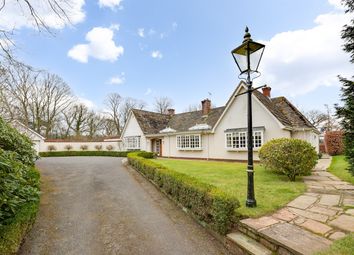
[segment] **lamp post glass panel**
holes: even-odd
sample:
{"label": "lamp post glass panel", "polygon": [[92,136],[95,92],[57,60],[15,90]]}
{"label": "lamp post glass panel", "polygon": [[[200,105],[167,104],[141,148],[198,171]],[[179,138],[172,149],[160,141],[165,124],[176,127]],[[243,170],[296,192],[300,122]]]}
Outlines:
{"label": "lamp post glass panel", "polygon": [[251,35],[247,27],[246,28],[243,43],[238,47],[231,52],[234,59],[240,71],[239,79],[240,78],[246,79],[247,88],[248,106],[247,114],[248,119],[247,136],[248,162],[247,171],[248,181],[247,194],[246,207],[256,207],[256,202],[254,190],[254,178],[253,155],[253,137],[252,114],[252,93],[254,89],[252,87],[252,79],[259,77],[258,67],[264,51],[265,45],[255,42],[251,39]]}

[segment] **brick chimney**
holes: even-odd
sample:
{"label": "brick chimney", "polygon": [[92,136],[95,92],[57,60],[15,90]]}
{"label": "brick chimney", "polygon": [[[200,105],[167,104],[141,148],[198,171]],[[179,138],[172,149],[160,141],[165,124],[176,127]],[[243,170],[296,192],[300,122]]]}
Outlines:
{"label": "brick chimney", "polygon": [[175,113],[175,109],[167,109],[167,114],[171,116],[173,116]]}
{"label": "brick chimney", "polygon": [[271,97],[271,87],[265,86],[267,87],[263,87],[262,89],[263,95],[269,98]]}
{"label": "brick chimney", "polygon": [[204,115],[208,115],[211,109],[211,101],[208,99],[204,99],[206,100],[201,101],[202,105],[202,114]]}

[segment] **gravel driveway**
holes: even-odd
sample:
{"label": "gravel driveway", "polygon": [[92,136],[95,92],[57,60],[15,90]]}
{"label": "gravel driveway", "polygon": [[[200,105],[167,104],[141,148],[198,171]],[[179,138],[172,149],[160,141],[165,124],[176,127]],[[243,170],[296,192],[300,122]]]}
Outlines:
{"label": "gravel driveway", "polygon": [[35,225],[23,243],[19,254],[73,254],[78,255],[85,254],[142,254],[146,255],[163,254],[228,254],[222,245],[143,178],[137,173],[122,166],[120,158],[102,157],[65,157],[61,158],[44,158],[38,161],[37,165],[41,172],[42,180],[42,187],[41,206]]}

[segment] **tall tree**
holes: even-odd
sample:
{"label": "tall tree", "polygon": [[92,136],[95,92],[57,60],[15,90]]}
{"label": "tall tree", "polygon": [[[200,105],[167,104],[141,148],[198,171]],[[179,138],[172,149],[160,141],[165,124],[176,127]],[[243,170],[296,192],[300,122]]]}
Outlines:
{"label": "tall tree", "polygon": [[322,128],[323,124],[327,121],[328,117],[327,114],[324,113],[318,110],[311,110],[305,113],[306,118],[310,121],[312,125],[316,127],[318,129]]}
{"label": "tall tree", "polygon": [[123,128],[127,120],[129,113],[131,109],[137,109],[141,110],[145,108],[146,107],[146,103],[143,101],[128,97],[129,98],[124,98],[119,110],[120,113],[121,125]]}
{"label": "tall tree", "polygon": [[108,108],[108,114],[112,120],[114,124],[115,128],[115,132],[113,135],[121,136],[121,129],[120,112],[120,108],[122,101],[122,97],[117,93],[112,93],[108,95],[106,99],[105,104]]}
{"label": "tall tree", "polygon": [[170,98],[166,97],[157,97],[155,98],[154,107],[154,111],[158,112],[159,113],[163,114],[167,113],[167,110],[173,106],[172,100]]}
{"label": "tall tree", "polygon": [[[338,117],[341,118],[341,124],[344,131],[344,135],[345,153],[349,163],[349,170],[354,177],[354,76],[352,76],[352,80],[343,77],[339,77],[341,84],[342,82],[341,95],[341,100],[344,104],[342,106],[336,105],[336,112]],[[354,63],[354,18],[352,18],[349,24],[345,25],[342,31],[341,37],[344,41],[344,50],[350,54],[350,59],[351,63]],[[347,13],[354,13],[354,0],[344,0],[341,2],[345,5]]]}

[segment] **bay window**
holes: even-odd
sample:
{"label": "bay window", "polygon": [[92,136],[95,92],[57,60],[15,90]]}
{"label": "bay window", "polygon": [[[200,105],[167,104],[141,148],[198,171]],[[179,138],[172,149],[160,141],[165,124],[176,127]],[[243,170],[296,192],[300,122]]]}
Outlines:
{"label": "bay window", "polygon": [[201,148],[201,135],[197,134],[199,135],[179,135],[176,137],[177,141],[177,146],[176,146],[178,150],[200,150]]}

